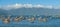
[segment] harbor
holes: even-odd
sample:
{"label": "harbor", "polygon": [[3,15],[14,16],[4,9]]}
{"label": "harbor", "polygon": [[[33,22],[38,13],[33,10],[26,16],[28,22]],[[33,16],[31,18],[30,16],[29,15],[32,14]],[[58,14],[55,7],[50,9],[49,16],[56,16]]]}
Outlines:
{"label": "harbor", "polygon": [[[0,26],[3,27],[4,26],[9,27],[7,26],[12,27],[19,27],[17,26],[24,27],[59,27],[60,23],[60,19],[59,18],[55,18],[51,16],[51,17],[46,16],[48,17],[43,16],[45,17],[41,16],[37,16],[33,17],[35,16],[30,17],[29,15],[29,17],[23,16],[16,17],[14,18],[10,16],[9,16],[6,18],[5,19],[3,23],[3,19],[0,19]],[[16,20],[13,20],[14,19]]]}

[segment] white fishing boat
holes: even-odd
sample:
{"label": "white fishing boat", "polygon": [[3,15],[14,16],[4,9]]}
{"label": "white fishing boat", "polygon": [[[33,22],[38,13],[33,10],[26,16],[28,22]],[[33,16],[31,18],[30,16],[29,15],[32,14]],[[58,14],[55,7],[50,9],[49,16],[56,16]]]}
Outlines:
{"label": "white fishing boat", "polygon": [[8,24],[10,21],[10,17],[6,18],[2,18],[3,23],[4,23]]}
{"label": "white fishing boat", "polygon": [[42,22],[43,20],[40,16],[38,19],[39,22]]}
{"label": "white fishing boat", "polygon": [[47,18],[40,18],[42,17],[38,18],[38,21],[41,22],[46,22],[47,20]]}
{"label": "white fishing boat", "polygon": [[13,19],[15,22],[18,22],[23,20],[25,18],[21,16],[22,17],[17,17]]}
{"label": "white fishing boat", "polygon": [[34,22],[35,20],[34,16],[33,18],[26,19],[30,22]]}
{"label": "white fishing boat", "polygon": [[43,22],[47,22],[47,18],[43,18]]}

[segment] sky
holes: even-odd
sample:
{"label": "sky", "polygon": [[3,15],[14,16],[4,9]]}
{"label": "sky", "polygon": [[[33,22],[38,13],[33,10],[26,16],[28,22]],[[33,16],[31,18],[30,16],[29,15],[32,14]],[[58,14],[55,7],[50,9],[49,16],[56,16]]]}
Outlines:
{"label": "sky", "polygon": [[4,5],[11,4],[19,3],[22,4],[38,4],[49,5],[60,5],[60,0],[0,0],[0,5]]}
{"label": "sky", "polygon": [[[32,7],[32,5],[34,5],[33,7],[45,7],[45,8],[48,7],[48,8],[51,8],[53,6],[53,7],[57,7],[58,6],[58,9],[60,7],[60,0],[0,0],[0,9],[2,7],[6,8],[6,7],[11,8],[11,7],[21,7],[21,4],[23,7]],[[7,5],[7,6],[4,6]],[[13,5],[13,4],[15,4]],[[33,4],[31,5],[31,4]],[[23,5],[22,4],[23,4]],[[36,5],[37,4],[37,5]],[[46,5],[46,6],[45,5]]]}

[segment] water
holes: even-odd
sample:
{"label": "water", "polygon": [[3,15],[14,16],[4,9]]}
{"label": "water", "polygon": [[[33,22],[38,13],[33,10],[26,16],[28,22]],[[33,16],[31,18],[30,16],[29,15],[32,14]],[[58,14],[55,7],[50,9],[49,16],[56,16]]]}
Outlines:
{"label": "water", "polygon": [[37,20],[34,21],[34,23],[31,23],[26,20],[20,21],[21,22],[16,22],[12,21],[12,18],[10,19],[11,21],[9,24],[4,24],[0,18],[0,27],[60,27],[60,19],[48,19],[48,21],[46,22],[40,22]]}

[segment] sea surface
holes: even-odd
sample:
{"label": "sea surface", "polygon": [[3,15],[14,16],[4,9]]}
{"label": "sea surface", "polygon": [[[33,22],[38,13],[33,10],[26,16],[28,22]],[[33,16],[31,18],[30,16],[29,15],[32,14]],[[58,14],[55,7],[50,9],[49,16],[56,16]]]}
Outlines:
{"label": "sea surface", "polygon": [[60,27],[60,19],[58,18],[54,18],[50,17],[53,19],[50,19],[48,18],[47,22],[41,22],[37,20],[37,17],[36,20],[35,19],[34,23],[32,23],[26,20],[23,20],[18,22],[14,22],[11,17],[10,21],[11,20],[9,24],[4,24],[0,18],[0,27]]}

